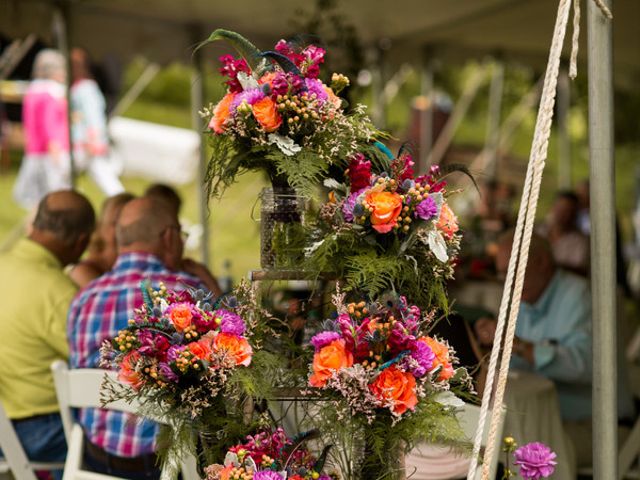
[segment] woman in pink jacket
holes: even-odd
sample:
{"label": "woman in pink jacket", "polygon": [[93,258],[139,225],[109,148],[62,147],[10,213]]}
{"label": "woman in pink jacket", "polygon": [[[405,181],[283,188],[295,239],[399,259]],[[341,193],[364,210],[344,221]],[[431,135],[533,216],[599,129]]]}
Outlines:
{"label": "woman in pink jacket", "polygon": [[71,188],[69,149],[69,140],[65,91],[66,71],[64,58],[57,50],[45,49],[37,54],[33,68],[33,79],[23,99],[23,125],[25,137],[25,155],[14,188],[14,197],[24,208],[33,208],[48,192]]}

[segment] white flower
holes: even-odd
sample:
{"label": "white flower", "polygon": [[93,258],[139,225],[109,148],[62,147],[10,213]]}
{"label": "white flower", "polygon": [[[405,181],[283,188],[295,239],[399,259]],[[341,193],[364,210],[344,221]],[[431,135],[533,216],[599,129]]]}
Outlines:
{"label": "white flower", "polygon": [[257,80],[253,77],[244,72],[239,72],[237,76],[238,80],[242,86],[243,90],[247,90],[257,88],[259,87]]}
{"label": "white flower", "polygon": [[433,398],[434,400],[442,405],[457,408],[462,408],[465,406],[465,402],[456,396],[452,392],[447,390],[448,391],[442,391],[436,394]]}

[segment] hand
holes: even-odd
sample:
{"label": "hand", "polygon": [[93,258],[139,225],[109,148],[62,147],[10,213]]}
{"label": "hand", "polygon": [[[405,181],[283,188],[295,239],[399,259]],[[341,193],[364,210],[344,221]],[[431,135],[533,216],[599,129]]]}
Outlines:
{"label": "hand", "polygon": [[493,343],[496,331],[497,320],[489,317],[482,317],[475,323],[474,328],[477,337],[481,344],[485,346],[491,346]]}
{"label": "hand", "polygon": [[210,271],[204,264],[195,261],[192,259],[186,258],[182,260],[181,267],[183,271],[192,275],[200,279],[202,282],[216,297],[221,295],[222,293],[217,281]]}

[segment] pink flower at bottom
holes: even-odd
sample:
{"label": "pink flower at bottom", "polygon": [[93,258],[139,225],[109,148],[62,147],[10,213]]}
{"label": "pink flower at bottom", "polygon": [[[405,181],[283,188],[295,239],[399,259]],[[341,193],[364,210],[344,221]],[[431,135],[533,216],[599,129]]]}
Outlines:
{"label": "pink flower at bottom", "polygon": [[539,442],[534,442],[522,446],[514,452],[515,461],[514,463],[520,467],[520,474],[524,480],[538,480],[541,478],[546,478],[553,474],[557,462],[555,461],[556,455],[547,445]]}

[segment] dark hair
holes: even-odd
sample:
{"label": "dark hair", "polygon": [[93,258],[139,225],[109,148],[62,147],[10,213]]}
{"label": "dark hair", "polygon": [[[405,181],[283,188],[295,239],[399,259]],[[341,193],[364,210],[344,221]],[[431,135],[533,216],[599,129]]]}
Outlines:
{"label": "dark hair", "polygon": [[579,199],[575,192],[570,190],[562,190],[557,192],[555,198],[557,199],[555,200],[564,199],[571,201],[576,204],[580,203],[579,202]]}
{"label": "dark hair", "polygon": [[181,198],[174,188],[165,184],[157,183],[148,187],[144,193],[144,196],[149,197],[158,198],[169,204],[169,205],[175,209],[176,214],[178,214],[181,208],[182,202]]}
{"label": "dark hair", "polygon": [[[53,234],[66,245],[71,245],[76,242],[81,235],[85,234],[89,235],[94,230],[95,224],[95,213],[89,201],[82,195],[76,192],[68,191],[69,197],[67,201],[56,207],[50,205],[50,200],[51,194],[44,197],[39,204],[33,224],[33,228],[41,231],[47,231]],[[53,194],[61,193],[63,192],[55,192]]]}

